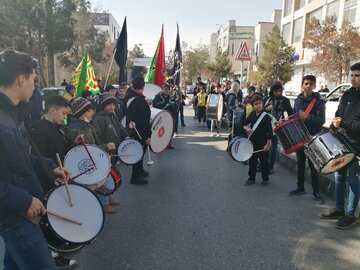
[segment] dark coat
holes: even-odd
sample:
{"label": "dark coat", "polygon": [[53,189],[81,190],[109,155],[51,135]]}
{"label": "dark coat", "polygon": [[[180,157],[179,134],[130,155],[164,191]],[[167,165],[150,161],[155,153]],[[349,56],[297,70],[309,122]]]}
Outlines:
{"label": "dark coat", "polygon": [[311,135],[314,135],[318,133],[322,130],[323,125],[325,122],[325,105],[326,101],[321,97],[319,93],[313,91],[312,95],[309,96],[305,98],[303,93],[299,94],[297,98],[295,100],[293,111],[295,115],[301,111],[305,111],[313,97],[315,97],[316,101],[311,111],[308,119],[304,121],[305,125],[309,131]]}
{"label": "dark coat", "polygon": [[[293,114],[293,110],[291,106],[290,101],[289,99],[281,95],[277,97],[271,95],[271,96],[264,98],[264,105],[265,111],[267,111],[268,112],[278,120],[282,117],[283,117],[285,111],[287,112],[289,116]],[[271,111],[267,110],[267,106],[268,106],[272,104],[273,108]]]}
{"label": "dark coat", "polygon": [[360,89],[350,88],[345,92],[340,100],[338,108],[335,114],[336,117],[341,117],[342,119],[340,126],[340,132],[345,135],[345,136],[350,142],[355,149],[358,155],[360,155]]}
{"label": "dark coat", "polygon": [[130,90],[128,93],[127,98],[126,121],[126,126],[128,126],[131,120],[136,123],[136,127],[142,138],[142,140],[138,137],[137,133],[133,132],[132,134],[134,138],[141,142],[145,146],[145,139],[151,138],[151,132],[150,121],[151,113],[150,108],[148,104],[145,99],[145,96],[134,91]]}
{"label": "dark coat", "polygon": [[[39,160],[30,154],[30,144],[22,121],[24,118],[22,105],[15,106],[11,100],[5,95],[0,92],[0,184],[0,225],[5,226],[10,225],[26,219],[20,214],[25,212],[30,207],[33,196],[43,201],[43,190],[39,179],[35,172],[34,165]],[[50,160],[46,159],[46,163],[52,170],[57,167],[55,163]]]}
{"label": "dark coat", "polygon": [[[263,149],[267,142],[267,140],[271,140],[273,136],[273,131],[271,123],[271,118],[270,116],[266,114],[261,121],[252,135],[251,134],[250,140],[252,143],[254,147],[254,151],[258,150]],[[252,111],[249,116],[245,119],[244,123],[244,127],[250,124],[250,128],[253,128],[254,125],[260,116],[261,114],[257,116],[255,111]]]}

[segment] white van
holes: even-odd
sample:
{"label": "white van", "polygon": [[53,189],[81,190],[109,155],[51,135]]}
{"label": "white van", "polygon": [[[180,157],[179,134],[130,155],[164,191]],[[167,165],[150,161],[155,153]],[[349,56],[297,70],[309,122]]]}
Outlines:
{"label": "white van", "polygon": [[326,115],[324,127],[328,128],[331,124],[332,123],[332,119],[335,117],[335,113],[338,107],[338,106],[340,99],[345,91],[351,87],[351,83],[347,83],[345,84],[341,84],[337,86],[326,95],[327,102],[326,105]]}

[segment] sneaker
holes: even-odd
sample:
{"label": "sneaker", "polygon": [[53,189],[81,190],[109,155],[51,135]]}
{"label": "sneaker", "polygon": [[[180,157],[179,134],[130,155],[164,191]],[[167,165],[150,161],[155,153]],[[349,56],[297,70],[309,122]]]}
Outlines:
{"label": "sneaker", "polygon": [[313,199],[320,204],[324,204],[325,202],[321,195],[318,193],[313,193]]}
{"label": "sneaker", "polygon": [[176,132],[175,131],[173,137],[176,138],[178,136]]}
{"label": "sneaker", "polygon": [[333,208],[325,212],[320,214],[319,217],[323,219],[340,219],[344,217],[345,216],[345,212],[344,210],[340,210],[336,208]]}
{"label": "sneaker", "polygon": [[149,172],[144,170],[141,175],[142,177],[146,177],[149,176]]}
{"label": "sneaker", "polygon": [[109,198],[109,205],[113,206],[118,205],[120,205],[120,201],[117,200],[113,198]]}
{"label": "sneaker", "polygon": [[220,134],[218,133],[217,132],[216,137],[220,137]]}
{"label": "sneaker", "polygon": [[305,194],[305,190],[303,189],[297,188],[295,189],[290,191],[288,195],[290,196],[295,195],[300,195]]}
{"label": "sneaker", "polygon": [[255,181],[253,180],[247,180],[244,185],[247,186],[249,186],[255,184]]}
{"label": "sneaker", "polygon": [[112,214],[116,213],[116,209],[112,207],[112,206],[108,204],[109,205],[103,205],[104,212],[108,214]]}
{"label": "sneaker", "polygon": [[54,258],[57,269],[72,269],[76,267],[77,267],[77,265],[76,260],[70,259],[65,258],[59,255],[58,257]]}
{"label": "sneaker", "polygon": [[217,135],[214,133],[210,136],[215,137]]}
{"label": "sneaker", "polygon": [[130,183],[134,185],[143,185],[148,184],[148,181],[144,179],[137,177],[139,178],[133,179],[131,179]]}
{"label": "sneaker", "polygon": [[346,215],[344,216],[336,222],[335,227],[338,229],[347,229],[353,226],[357,223],[356,217],[353,217]]}
{"label": "sneaker", "polygon": [[186,126],[186,124],[184,123],[182,123],[181,126]]}
{"label": "sneaker", "polygon": [[269,180],[265,181],[263,180],[261,183],[261,185],[265,186],[269,184]]}

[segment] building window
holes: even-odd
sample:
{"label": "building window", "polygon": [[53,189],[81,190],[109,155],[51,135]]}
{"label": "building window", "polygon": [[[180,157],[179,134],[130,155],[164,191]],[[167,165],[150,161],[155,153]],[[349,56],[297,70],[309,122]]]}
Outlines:
{"label": "building window", "polygon": [[345,0],[344,15],[344,20],[342,21],[351,22],[349,23],[354,23],[356,18],[356,8],[357,0]]}
{"label": "building window", "polygon": [[293,5],[293,0],[285,0],[284,11],[284,17],[292,13],[293,8],[292,3]]}
{"label": "building window", "polygon": [[294,10],[296,11],[304,7],[305,3],[305,0],[295,0]]}
{"label": "building window", "polygon": [[338,0],[328,4],[327,7],[326,16],[336,16],[337,19],[339,15],[340,1]]}
{"label": "building window", "polygon": [[[308,26],[312,18],[314,18],[320,21],[322,21],[322,9],[324,8],[321,8],[317,9],[307,14],[306,15],[306,27],[309,27]],[[306,28],[306,32],[307,31],[309,30]]]}
{"label": "building window", "polygon": [[284,25],[283,26],[282,33],[282,37],[285,43],[288,44],[290,43],[290,28],[291,24],[289,23]]}
{"label": "building window", "polygon": [[293,32],[293,39],[292,41],[293,43],[300,42],[302,38],[303,22],[303,18],[300,18],[294,21]]}

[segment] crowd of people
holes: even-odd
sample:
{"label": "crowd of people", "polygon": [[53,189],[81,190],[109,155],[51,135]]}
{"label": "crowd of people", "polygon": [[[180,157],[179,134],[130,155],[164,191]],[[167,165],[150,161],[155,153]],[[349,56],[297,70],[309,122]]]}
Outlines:
{"label": "crowd of people", "polygon": [[[35,93],[37,61],[29,55],[13,50],[6,50],[0,53],[0,233],[5,243],[4,269],[56,269],[56,267],[71,268],[77,264],[74,260],[66,259],[58,252],[50,252],[41,228],[32,221],[38,216],[45,215],[44,196],[59,185],[67,183],[71,177],[69,170],[56,163],[58,154],[62,162],[69,150],[79,145],[95,144],[109,154],[112,167],[116,169],[118,162],[117,149],[120,143],[129,135],[140,143],[143,150],[141,159],[133,165],[130,183],[136,185],[143,185],[148,183],[149,172],[143,168],[143,158],[151,142],[150,109],[149,102],[143,94],[145,83],[143,77],[134,77],[130,85],[121,85],[117,90],[112,84],[105,87],[103,93],[94,96],[92,92],[84,90],[81,97],[75,97],[75,86],[64,81],[65,91],[64,96],[54,95],[45,100],[45,108],[40,119],[38,110],[32,110],[29,101]],[[224,104],[221,118],[227,123],[229,143],[234,136],[243,136],[249,138],[254,147],[254,153],[248,161],[249,168],[246,186],[251,186],[256,182],[256,171],[261,170],[262,185],[267,186],[274,169],[278,142],[274,129],[281,121],[295,115],[302,119],[311,135],[320,133],[325,120],[325,100],[315,91],[316,79],[314,75],[305,75],[302,80],[300,94],[296,99],[293,108],[287,98],[282,95],[284,86],[276,80],[271,86],[269,93],[264,88],[257,92],[254,86],[249,86],[244,97],[239,81],[233,81],[226,89],[220,84],[208,86],[199,77],[192,102],[199,126],[208,126],[214,136],[219,136],[223,123],[217,119],[207,119],[206,112],[208,94],[221,95]],[[338,219],[335,226],[340,229],[348,229],[356,223],[355,213],[359,200],[360,193],[359,162],[355,157],[350,163],[335,174],[336,188],[336,207],[319,215],[324,219]],[[360,62],[351,67],[351,88],[344,93],[332,124],[331,128],[343,134],[348,140],[359,156],[360,149]],[[174,119],[175,136],[179,122],[185,127],[183,112],[185,97],[180,89],[169,79],[152,101],[152,107],[169,111]],[[296,153],[298,165],[297,187],[289,192],[289,196],[305,194],[305,163],[307,159],[311,172],[313,197],[320,205],[324,203],[319,186],[319,174],[310,160],[301,149]],[[97,193],[106,214],[114,214],[120,202],[109,195]],[[348,205],[345,212],[346,178],[350,187]],[[240,119],[240,129],[238,123],[233,124],[235,116]],[[121,126],[121,121],[126,115],[126,122]],[[24,120],[31,123],[25,129]],[[168,148],[174,149],[170,141]],[[67,119],[67,126],[62,125]]]}

